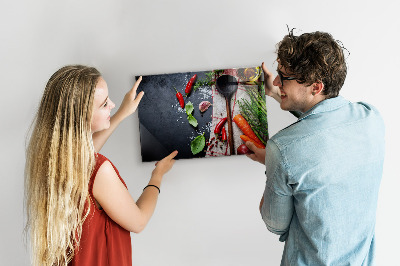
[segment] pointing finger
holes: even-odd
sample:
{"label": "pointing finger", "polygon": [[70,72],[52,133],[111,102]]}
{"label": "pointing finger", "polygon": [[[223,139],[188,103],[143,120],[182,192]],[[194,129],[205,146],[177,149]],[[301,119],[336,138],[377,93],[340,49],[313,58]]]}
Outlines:
{"label": "pointing finger", "polygon": [[132,88],[130,92],[134,95],[136,95],[136,91],[138,87],[142,80],[142,76],[140,76],[135,83]]}
{"label": "pointing finger", "polygon": [[178,153],[178,151],[176,150],[172,152],[168,157],[168,158],[172,160]]}
{"label": "pointing finger", "polygon": [[262,68],[264,72],[267,76],[271,76],[271,73],[265,65],[264,61],[262,64]]}
{"label": "pointing finger", "polygon": [[144,91],[141,91],[137,96],[135,99],[135,100],[137,103],[138,105],[139,103],[143,97],[144,95]]}
{"label": "pointing finger", "polygon": [[251,151],[255,152],[256,149],[258,149],[253,142],[249,141],[246,141],[245,144]]}

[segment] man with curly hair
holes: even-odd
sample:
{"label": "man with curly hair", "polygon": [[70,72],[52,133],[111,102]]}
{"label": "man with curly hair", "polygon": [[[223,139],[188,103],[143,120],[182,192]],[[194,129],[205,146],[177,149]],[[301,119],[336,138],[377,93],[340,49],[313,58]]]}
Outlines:
{"label": "man with curly hair", "polygon": [[259,149],[249,142],[245,144],[255,153],[247,156],[265,165],[267,179],[264,194],[260,203],[260,212],[268,230],[280,236],[280,241],[285,242],[281,265],[374,265],[376,208],[384,158],[384,123],[377,109],[369,104],[361,102],[353,103],[338,95],[348,73],[342,45],[328,33],[321,32],[305,33],[299,36],[295,36],[292,29],[277,46],[277,77],[273,76],[263,63],[266,94],[277,100],[283,110],[291,111],[298,116],[298,120],[275,135],[267,142],[266,149]]}

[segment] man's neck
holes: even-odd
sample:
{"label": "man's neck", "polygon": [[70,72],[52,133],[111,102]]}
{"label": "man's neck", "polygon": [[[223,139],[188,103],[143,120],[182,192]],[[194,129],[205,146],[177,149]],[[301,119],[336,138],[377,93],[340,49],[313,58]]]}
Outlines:
{"label": "man's neck", "polygon": [[327,99],[325,95],[318,94],[318,95],[313,96],[313,98],[309,103],[307,106],[306,110],[299,110],[304,113],[308,111],[314,107],[314,106]]}

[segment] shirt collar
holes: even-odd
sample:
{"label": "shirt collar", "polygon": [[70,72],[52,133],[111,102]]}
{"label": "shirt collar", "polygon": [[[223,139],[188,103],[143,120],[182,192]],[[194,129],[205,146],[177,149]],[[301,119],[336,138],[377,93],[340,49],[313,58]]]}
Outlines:
{"label": "shirt collar", "polygon": [[327,99],[320,102],[304,113],[298,118],[298,122],[299,121],[309,116],[320,113],[331,111],[337,109],[338,109],[343,106],[350,103],[350,102],[343,97],[339,95],[339,96],[332,98]]}

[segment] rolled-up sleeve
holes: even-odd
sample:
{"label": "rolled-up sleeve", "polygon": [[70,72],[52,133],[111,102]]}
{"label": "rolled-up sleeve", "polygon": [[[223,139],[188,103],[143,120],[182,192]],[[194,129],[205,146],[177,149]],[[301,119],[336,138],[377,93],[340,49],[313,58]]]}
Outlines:
{"label": "rolled-up sleeve", "polygon": [[[294,209],[292,189],[288,183],[288,172],[286,163],[279,149],[273,140],[269,140],[266,149],[266,173],[267,179],[264,194],[264,201],[260,209],[262,218],[270,232],[280,235],[287,235],[285,234],[289,229],[290,223],[293,215]],[[287,238],[283,236],[280,240],[283,241]]]}

